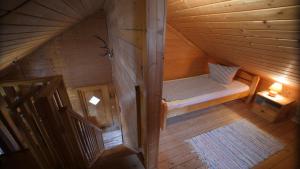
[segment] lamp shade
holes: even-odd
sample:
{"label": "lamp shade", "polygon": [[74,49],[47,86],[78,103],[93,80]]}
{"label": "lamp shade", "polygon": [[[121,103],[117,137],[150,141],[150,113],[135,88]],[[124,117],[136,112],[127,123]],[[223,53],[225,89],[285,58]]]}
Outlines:
{"label": "lamp shade", "polygon": [[282,91],[283,85],[280,83],[276,82],[272,84],[269,89],[272,91],[279,93]]}

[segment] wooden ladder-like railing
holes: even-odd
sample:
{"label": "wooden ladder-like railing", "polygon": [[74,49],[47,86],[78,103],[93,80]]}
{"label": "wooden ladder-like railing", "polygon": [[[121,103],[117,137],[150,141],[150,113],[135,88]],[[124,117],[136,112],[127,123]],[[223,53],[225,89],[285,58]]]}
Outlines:
{"label": "wooden ladder-like railing", "polygon": [[99,158],[101,154],[104,149],[103,139],[102,136],[102,132],[99,128],[76,113],[75,113],[71,110],[66,110],[70,116],[71,123],[73,124],[74,128],[74,132],[76,136],[76,140],[78,141],[78,145],[80,146],[81,152],[84,158],[84,163],[85,161],[86,166],[91,167],[92,164]]}
{"label": "wooden ladder-like railing", "polygon": [[63,169],[88,168],[92,166],[95,161],[99,158],[104,149],[101,129],[91,123],[73,111],[61,76],[52,76],[54,77],[39,78],[31,80],[0,82],[0,89],[1,95],[7,103],[7,108],[1,106],[1,112],[3,116],[13,130],[19,141],[24,149],[29,149],[37,162],[42,169]]}

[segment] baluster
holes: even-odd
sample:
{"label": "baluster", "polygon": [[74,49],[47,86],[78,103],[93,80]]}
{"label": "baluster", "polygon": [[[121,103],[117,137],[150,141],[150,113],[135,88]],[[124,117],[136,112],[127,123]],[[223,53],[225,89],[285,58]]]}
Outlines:
{"label": "baluster", "polygon": [[93,126],[92,130],[91,130],[94,143],[95,150],[96,154],[97,157],[100,152],[100,149],[98,148],[100,148],[97,140],[96,133],[95,134],[96,130]]}
{"label": "baluster", "polygon": [[61,99],[61,97],[57,88],[54,93],[58,101],[59,105],[61,108],[65,106],[64,105]]}
{"label": "baluster", "polygon": [[82,121],[81,125],[83,129],[83,132],[84,136],[86,139],[85,138],[87,148],[88,150],[89,156],[91,157],[89,162],[92,161],[92,157],[93,159],[92,155],[92,151],[88,135],[87,127]]}
{"label": "baluster", "polygon": [[92,126],[87,125],[88,129],[88,134],[91,146],[92,153],[93,159],[94,159],[96,155],[95,144],[92,133]]}
{"label": "baluster", "polygon": [[89,152],[85,138],[84,132],[83,129],[80,124],[82,122],[76,119],[77,121],[76,125],[77,127],[77,131],[79,131],[79,134],[81,138],[83,144],[82,145],[85,151],[84,150],[86,158],[87,160],[87,162],[88,164],[91,158],[90,154],[87,152]]}

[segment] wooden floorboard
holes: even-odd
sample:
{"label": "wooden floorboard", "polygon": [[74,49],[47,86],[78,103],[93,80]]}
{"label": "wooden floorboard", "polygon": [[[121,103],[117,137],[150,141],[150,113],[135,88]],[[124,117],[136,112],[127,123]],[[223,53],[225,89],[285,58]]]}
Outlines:
{"label": "wooden floorboard", "polygon": [[295,169],[300,167],[297,163],[297,156],[296,146],[298,142],[297,137],[297,131],[299,131],[299,125],[287,119],[276,123],[270,123],[251,112],[250,107],[241,101],[234,101],[225,104],[198,111],[174,118],[168,119],[167,125],[167,129],[161,132],[159,155],[159,169],[191,169],[202,168],[204,165],[198,158],[196,154],[192,153],[192,148],[183,140],[189,139],[193,137],[220,127],[224,126],[242,118],[246,119],[261,129],[267,132],[284,143],[286,145],[284,149],[273,155],[264,161],[258,164],[255,168],[260,169],[270,168],[279,169],[288,167],[290,169]]}

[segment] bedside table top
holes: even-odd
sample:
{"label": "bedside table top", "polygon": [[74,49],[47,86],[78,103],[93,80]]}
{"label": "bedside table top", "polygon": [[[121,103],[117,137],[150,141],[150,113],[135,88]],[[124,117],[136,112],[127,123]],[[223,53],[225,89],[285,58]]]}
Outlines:
{"label": "bedside table top", "polygon": [[294,100],[287,98],[281,95],[279,95],[279,94],[274,97],[268,95],[268,91],[260,91],[262,92],[258,92],[257,95],[259,95],[272,101],[284,106],[285,105],[287,105],[293,102],[294,102]]}

